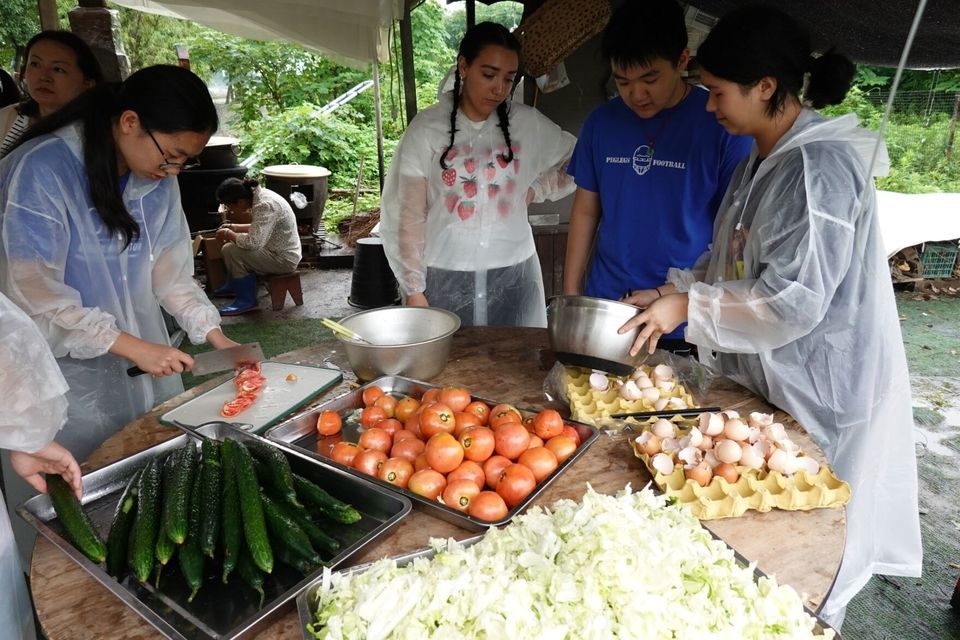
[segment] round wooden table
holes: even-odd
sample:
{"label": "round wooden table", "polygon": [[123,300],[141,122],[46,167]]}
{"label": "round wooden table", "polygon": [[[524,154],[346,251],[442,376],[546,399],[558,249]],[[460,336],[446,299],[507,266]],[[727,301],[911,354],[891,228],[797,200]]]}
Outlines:
{"label": "round wooden table", "polygon": [[[766,513],[750,511],[737,518],[703,522],[710,529],[767,574],[803,593],[806,605],[816,611],[830,589],[843,553],[845,526],[844,509],[817,509],[805,512],[773,510]],[[47,636],[53,640],[116,638],[158,638],[162,635],[42,536],[38,537],[31,564],[31,586],[38,617]],[[545,329],[470,327],[456,333],[447,368],[431,383],[464,385],[476,395],[525,407],[544,406],[543,380],[554,363]],[[579,499],[589,483],[599,492],[614,493],[629,483],[638,490],[651,479],[623,436],[602,436],[535,501],[546,505],[562,498]],[[84,464],[85,473],[181,434],[158,424],[158,415],[222,382],[222,378],[191,389],[136,420],[105,442]],[[415,509],[391,535],[352,559],[353,565],[424,548],[431,537],[464,539],[474,534]],[[348,391],[353,378],[344,351],[334,339],[272,359],[292,363],[333,363],[345,371],[345,381],[318,399],[317,403]],[[752,411],[775,412],[774,408],[739,385],[723,379],[711,387],[700,404],[732,408],[745,413]],[[276,619],[258,638],[301,638],[295,607]],[[792,438],[808,453],[823,461],[821,452],[790,416],[777,410],[777,419],[786,425]]]}

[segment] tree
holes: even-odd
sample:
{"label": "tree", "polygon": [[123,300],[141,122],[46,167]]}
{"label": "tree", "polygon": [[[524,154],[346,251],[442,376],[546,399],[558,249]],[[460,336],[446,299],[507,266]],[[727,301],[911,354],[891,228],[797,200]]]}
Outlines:
{"label": "tree", "polygon": [[39,17],[36,0],[3,0],[0,4],[0,54],[2,58],[0,65],[13,71],[18,71],[22,65],[22,58],[25,46],[29,39],[38,32],[40,28]]}
{"label": "tree", "polygon": [[[523,13],[523,4],[519,2],[503,1],[488,5],[480,3],[476,5],[476,22],[489,21],[499,23],[512,31],[521,21]],[[458,49],[460,41],[466,30],[466,15],[462,3],[457,2],[458,7],[446,13],[444,17],[445,37],[447,46],[454,51]]]}
{"label": "tree", "polygon": [[[177,64],[176,45],[185,45],[202,34],[214,34],[211,30],[194,22],[132,10],[127,8],[111,5],[111,8],[119,8],[120,29],[124,50],[128,57],[132,71],[155,64]],[[200,75],[207,76],[212,71],[201,63],[196,64],[192,61],[191,68]]]}

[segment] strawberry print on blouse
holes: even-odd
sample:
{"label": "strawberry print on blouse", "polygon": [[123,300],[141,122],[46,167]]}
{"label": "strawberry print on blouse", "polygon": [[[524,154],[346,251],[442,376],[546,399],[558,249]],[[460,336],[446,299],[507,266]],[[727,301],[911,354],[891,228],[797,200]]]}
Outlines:
{"label": "strawberry print on blouse", "polygon": [[476,207],[474,201],[461,201],[457,207],[457,212],[460,219],[465,221],[474,215]]}

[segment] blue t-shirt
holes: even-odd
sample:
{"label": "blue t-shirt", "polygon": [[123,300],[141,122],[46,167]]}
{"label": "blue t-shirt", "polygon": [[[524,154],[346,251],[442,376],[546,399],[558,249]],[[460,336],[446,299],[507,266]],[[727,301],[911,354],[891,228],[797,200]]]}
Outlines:
{"label": "blue t-shirt", "polygon": [[[579,187],[600,194],[601,214],[595,249],[587,276],[584,295],[617,300],[631,290],[653,288],[664,283],[669,267],[690,268],[711,242],[714,218],[735,167],[750,153],[752,138],[730,135],[717,122],[715,116],[705,110],[708,92],[693,86],[688,96],[677,105],[642,120],[618,96],[592,111],[582,127],[568,170]],[[683,339],[683,325],[664,338]]]}

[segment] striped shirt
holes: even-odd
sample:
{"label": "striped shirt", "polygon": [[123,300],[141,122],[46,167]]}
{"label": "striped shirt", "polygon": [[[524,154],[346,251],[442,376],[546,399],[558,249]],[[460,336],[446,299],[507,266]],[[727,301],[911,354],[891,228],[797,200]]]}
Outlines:
{"label": "striped shirt", "polygon": [[14,121],[0,145],[0,158],[5,157],[12,147],[18,142],[30,125],[30,118],[23,114],[19,114]]}

